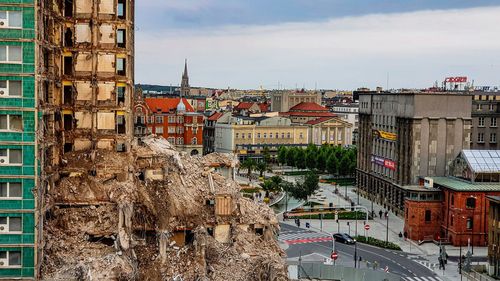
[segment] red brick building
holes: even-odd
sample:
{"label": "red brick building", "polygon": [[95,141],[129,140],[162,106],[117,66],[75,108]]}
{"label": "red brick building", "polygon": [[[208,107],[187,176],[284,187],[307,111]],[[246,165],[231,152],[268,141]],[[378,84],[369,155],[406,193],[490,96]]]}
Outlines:
{"label": "red brick building", "polygon": [[141,116],[147,124],[147,128],[148,132],[162,136],[179,149],[193,155],[201,154],[203,147],[203,133],[204,117],[201,113],[197,113],[185,98],[176,98],[144,98],[144,104],[135,107],[135,111],[141,111]]}
{"label": "red brick building", "polygon": [[429,177],[421,180],[421,185],[409,191],[409,195],[405,201],[405,231],[412,240],[435,240],[439,238],[456,246],[465,245],[470,241],[472,245],[485,246],[487,242],[489,203],[486,196],[500,196],[500,153],[494,150],[464,150],[449,166],[448,177]]}

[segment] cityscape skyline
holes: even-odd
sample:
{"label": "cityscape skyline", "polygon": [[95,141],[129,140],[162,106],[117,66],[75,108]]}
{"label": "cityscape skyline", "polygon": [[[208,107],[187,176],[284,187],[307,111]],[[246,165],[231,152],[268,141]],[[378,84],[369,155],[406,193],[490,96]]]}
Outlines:
{"label": "cityscape skyline", "polygon": [[[449,76],[466,76],[477,85],[500,85],[500,80],[495,74],[500,66],[499,60],[495,55],[500,49],[500,40],[496,35],[495,26],[500,26],[500,19],[496,16],[500,11],[500,7],[491,5],[492,1],[478,1],[479,8],[463,2],[453,4],[456,9],[443,9],[445,1],[440,1],[441,6],[424,1],[420,7],[409,5],[402,9],[386,4],[385,13],[377,8],[370,14],[353,5],[353,12],[335,13],[330,17],[305,6],[305,16],[290,19],[283,15],[281,20],[256,19],[254,24],[239,20],[212,20],[207,23],[201,13],[211,14],[217,6],[217,1],[195,1],[198,5],[179,6],[169,2],[160,9],[154,9],[158,3],[151,1],[137,6],[136,48],[138,74],[136,82],[143,84],[178,85],[180,81],[184,58],[188,59],[192,86],[220,88],[256,89],[261,86],[266,89],[284,88],[353,89],[361,87],[407,88],[426,88]],[[158,14],[169,7],[171,12],[161,23],[150,16],[146,19],[145,11],[155,10]],[[196,15],[198,22],[192,22],[180,16],[186,13]],[[311,14],[317,15],[313,20]]]}

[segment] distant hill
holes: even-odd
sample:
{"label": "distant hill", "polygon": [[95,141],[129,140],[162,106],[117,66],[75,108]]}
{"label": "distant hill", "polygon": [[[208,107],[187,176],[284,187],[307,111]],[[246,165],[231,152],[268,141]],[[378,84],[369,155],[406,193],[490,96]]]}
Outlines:
{"label": "distant hill", "polygon": [[139,87],[144,91],[148,91],[167,92],[174,92],[176,88],[179,88],[176,86],[165,86],[159,85],[141,84],[137,84],[134,86]]}

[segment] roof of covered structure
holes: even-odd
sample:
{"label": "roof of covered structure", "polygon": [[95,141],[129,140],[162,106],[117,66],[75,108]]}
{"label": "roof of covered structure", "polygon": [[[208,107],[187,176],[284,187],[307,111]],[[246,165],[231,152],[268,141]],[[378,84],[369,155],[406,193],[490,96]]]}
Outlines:
{"label": "roof of covered structure", "polygon": [[500,151],[496,150],[463,150],[462,153],[463,157],[467,162],[469,166],[474,173],[500,173]]}

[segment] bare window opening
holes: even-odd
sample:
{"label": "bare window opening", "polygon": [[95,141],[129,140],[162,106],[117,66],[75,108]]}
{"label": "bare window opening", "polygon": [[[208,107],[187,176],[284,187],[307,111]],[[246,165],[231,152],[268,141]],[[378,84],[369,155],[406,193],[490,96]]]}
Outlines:
{"label": "bare window opening", "polygon": [[65,0],[64,13],[65,16],[68,17],[73,17],[73,0]]}
{"label": "bare window opening", "polygon": [[117,47],[121,48],[125,48],[126,46],[126,30],[124,29],[117,29]]}
{"label": "bare window opening", "polygon": [[193,232],[190,230],[186,230],[185,235],[185,242],[186,246],[188,244],[192,244],[194,241],[194,237],[195,237]]}
{"label": "bare window opening", "polygon": [[71,56],[65,56],[64,59],[64,74],[67,75],[73,75],[73,57]]}
{"label": "bare window opening", "polygon": [[65,32],[64,38],[65,46],[68,47],[72,47],[74,45],[73,40],[73,33],[71,29],[69,28],[67,28]]}
{"label": "bare window opening", "polygon": [[64,114],[63,116],[64,130],[68,131],[73,129],[73,116],[70,114]]}
{"label": "bare window opening", "polygon": [[210,236],[214,236],[214,231],[213,227],[209,227],[207,228],[207,232]]}
{"label": "bare window opening", "polygon": [[49,87],[49,81],[45,81],[43,82],[43,86],[44,94],[43,92],[44,101],[48,103],[49,101],[50,103]]}
{"label": "bare window opening", "polygon": [[118,0],[117,9],[117,15],[119,19],[126,19],[126,5],[125,0]]}
{"label": "bare window opening", "polygon": [[121,105],[125,103],[125,87],[117,87],[117,101],[118,105]]}
{"label": "bare window opening", "polygon": [[108,246],[114,246],[115,242],[115,238],[113,237],[98,236],[94,235],[89,235],[88,237],[88,241],[90,242],[97,243],[101,243]]}
{"label": "bare window opening", "polygon": [[64,146],[64,153],[70,152],[73,151],[73,144],[71,143],[65,143]]}
{"label": "bare window opening", "polygon": [[126,146],[126,144],[122,142],[123,143],[117,143],[116,146],[116,151],[119,152],[125,152],[127,151]]}
{"label": "bare window opening", "polygon": [[255,228],[255,233],[258,235],[262,236],[264,233],[264,229],[262,228]]}
{"label": "bare window opening", "polygon": [[117,115],[116,121],[117,133],[120,134],[124,134],[126,133],[125,120],[125,116],[123,115]]}
{"label": "bare window opening", "polygon": [[72,85],[65,85],[63,88],[63,101],[65,105],[71,105],[74,103],[73,96],[73,89]]}
{"label": "bare window opening", "polygon": [[125,72],[126,67],[126,63],[125,58],[117,58],[116,67],[118,76],[119,75],[126,75],[126,70]]}

